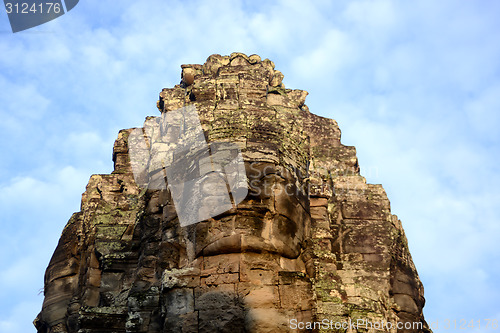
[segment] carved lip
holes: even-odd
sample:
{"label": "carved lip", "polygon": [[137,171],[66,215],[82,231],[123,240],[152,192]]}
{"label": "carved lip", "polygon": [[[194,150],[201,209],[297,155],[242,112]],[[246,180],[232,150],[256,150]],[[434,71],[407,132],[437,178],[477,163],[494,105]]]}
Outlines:
{"label": "carved lip", "polygon": [[299,250],[292,248],[280,240],[269,240],[258,236],[242,234],[233,234],[213,241],[207,245],[196,254],[197,257],[201,255],[206,256],[212,256],[222,254],[237,253],[252,252],[259,253],[266,252],[279,254],[286,258],[292,259],[296,259],[300,254]]}

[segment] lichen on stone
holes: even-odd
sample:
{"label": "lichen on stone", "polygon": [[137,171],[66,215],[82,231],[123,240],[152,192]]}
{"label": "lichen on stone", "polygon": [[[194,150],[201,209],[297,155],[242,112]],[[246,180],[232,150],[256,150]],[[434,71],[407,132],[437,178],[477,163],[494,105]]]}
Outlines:
{"label": "lichen on stone", "polygon": [[[309,330],[293,330],[288,323],[293,319],[302,322],[364,320],[392,322],[421,322],[423,328],[417,332],[430,332],[423,316],[423,288],[412,260],[401,222],[390,210],[390,203],[381,185],[368,184],[361,175],[355,148],[341,144],[341,132],[335,120],[313,115],[305,103],[307,91],[285,88],[283,75],[268,58],[263,60],[259,56],[233,52],[230,56],[210,55],[204,64],[181,65],[181,82],[174,87],[161,89],[156,107],[163,114],[188,106],[195,106],[207,145],[223,141],[233,143],[241,150],[247,179],[248,194],[235,208],[182,228],[170,188],[144,188],[137,180],[129,154],[132,129],[120,131],[113,147],[114,171],[109,175],[92,175],[82,198],[81,212],[75,213],[66,225],[46,272],[43,307],[35,322],[38,332],[304,332]],[[166,148],[166,142],[155,143],[147,141],[147,167],[143,179],[162,183],[162,160],[150,153]],[[160,121],[160,117],[147,117],[145,126]]]}

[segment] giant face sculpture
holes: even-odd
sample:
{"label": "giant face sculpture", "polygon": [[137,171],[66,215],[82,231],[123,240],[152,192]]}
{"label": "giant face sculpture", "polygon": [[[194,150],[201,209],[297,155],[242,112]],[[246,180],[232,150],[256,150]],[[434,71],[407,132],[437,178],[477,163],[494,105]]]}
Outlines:
{"label": "giant face sculpture", "polygon": [[[288,129],[275,127],[272,132],[262,126],[245,128],[246,137],[254,137],[251,143],[252,151],[245,145],[241,147],[235,143],[218,140],[207,144],[200,122],[199,115],[194,106],[190,105],[177,110],[163,113],[161,118],[149,118],[142,129],[134,129],[129,137],[129,155],[136,182],[141,187],[164,190],[168,187],[173,201],[180,226],[185,227],[196,224],[195,255],[215,255],[223,253],[260,252],[275,253],[292,260],[299,256],[308,223],[308,199],[304,172],[308,169],[298,161],[287,161],[279,157],[281,152],[287,152],[283,133]],[[272,159],[265,158],[264,153],[269,153],[270,146],[276,150]],[[270,142],[262,138],[263,132],[275,140]],[[255,139],[255,132],[261,136],[260,141]],[[213,126],[211,131],[218,131]]]}
{"label": "giant face sculpture", "polygon": [[[306,181],[309,157],[308,137],[303,131],[301,106],[307,93],[299,90],[295,91],[285,90],[281,82],[283,75],[273,69],[274,65],[268,60],[262,61],[258,58],[235,54],[230,57],[211,56],[204,65],[183,65],[182,84],[172,89],[165,89],[160,93],[159,108],[162,112],[161,129],[158,133],[164,137],[159,144],[149,143],[152,159],[147,166],[150,178],[148,187],[168,184],[181,226],[194,225],[195,232],[190,232],[194,256],[210,256],[226,253],[273,253],[293,260],[300,255],[302,242],[309,231],[309,202]],[[189,125],[185,136],[179,140],[179,131],[176,122],[180,119]],[[185,112],[180,116],[179,110],[188,110],[192,116],[186,117]],[[233,170],[229,171],[224,167],[231,164]],[[232,157],[227,162],[227,153]],[[238,174],[244,173],[243,180]]]}
{"label": "giant face sculpture", "polygon": [[283,166],[270,163],[254,161],[245,162],[248,181],[249,192],[245,200],[238,205],[236,209],[230,210],[221,215],[199,223],[196,227],[196,251],[197,255],[209,256],[224,253],[240,253],[244,252],[267,253],[274,253],[289,259],[296,259],[300,254],[308,224],[308,203],[305,199],[304,187],[299,183],[294,174]]}
{"label": "giant face sculpture", "polygon": [[[35,321],[39,333],[60,332],[302,332],[290,323],[326,320],[337,323],[359,319],[377,321],[422,321],[423,291],[410,255],[402,227],[396,216],[390,214],[389,202],[381,185],[369,185],[360,175],[354,148],[340,144],[340,131],[335,121],[311,114],[304,104],[306,92],[284,88],[281,82],[283,76],[269,60],[235,53],[230,56],[211,55],[203,65],[183,65],[183,84],[161,91],[158,105],[163,117],[148,117],[143,129],[121,130],[113,150],[114,171],[111,175],[93,175],[82,198],[82,209],[68,222],[46,273],[43,309]],[[194,119],[175,110],[196,109]]]}
{"label": "giant face sculpture", "polygon": [[[187,327],[194,310],[200,312],[198,325],[220,315],[220,311],[244,317],[245,326],[235,326],[229,323],[239,320],[227,315],[221,320],[233,329],[253,332],[268,331],[288,331],[288,319],[311,317],[311,286],[307,278],[304,261],[301,255],[310,232],[309,202],[306,177],[309,156],[308,137],[302,131],[299,102],[289,102],[290,106],[277,112],[272,104],[281,104],[280,81],[276,79],[274,89],[269,86],[269,71],[261,61],[250,67],[246,61],[235,67],[245,71],[251,68],[254,72],[245,77],[233,72],[225,74],[216,69],[213,77],[205,76],[201,83],[197,73],[193,85],[186,88],[181,87],[161,91],[159,106],[164,114],[174,111],[183,103],[196,108],[208,148],[208,156],[198,159],[198,166],[191,167],[187,159],[193,160],[194,153],[185,154],[173,163],[183,163],[187,169],[206,170],[189,178],[193,179],[200,177],[194,197],[199,198],[198,222],[182,227],[178,233],[184,233],[185,254],[179,269],[167,269],[163,275],[165,299],[184,298],[183,304],[205,304],[208,299],[222,306],[188,307],[181,311],[182,320],[176,319],[179,312],[174,310],[175,316],[166,314],[166,321],[178,327]],[[232,143],[232,160],[240,153],[246,181],[235,186],[228,178],[238,178],[218,167],[229,163],[219,163]],[[175,195],[185,196],[186,187],[172,188],[169,183],[170,199],[165,202],[164,212],[169,211],[169,219],[175,220],[175,210],[179,210]],[[229,194],[233,206],[218,213],[216,209],[228,205],[225,194]],[[194,285],[194,292],[179,293],[178,289]],[[183,72],[200,70],[186,67]],[[173,102],[180,96],[184,97],[181,102]],[[245,196],[235,201],[243,191]],[[235,64],[242,60],[235,56]],[[208,167],[209,154],[212,165]],[[170,176],[165,172],[168,184]],[[302,92],[296,95],[306,97]],[[286,294],[295,295],[289,299]]]}

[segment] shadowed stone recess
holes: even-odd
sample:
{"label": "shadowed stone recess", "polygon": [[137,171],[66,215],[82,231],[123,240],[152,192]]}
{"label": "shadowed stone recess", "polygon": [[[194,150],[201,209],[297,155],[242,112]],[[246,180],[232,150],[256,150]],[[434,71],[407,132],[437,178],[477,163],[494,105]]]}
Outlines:
{"label": "shadowed stone recess", "polygon": [[[321,327],[292,328],[292,321],[306,323],[318,322],[341,323],[361,319],[372,323],[391,322],[392,328],[383,328],[384,332],[430,332],[422,312],[424,304],[423,287],[412,260],[400,219],[391,214],[389,201],[381,185],[368,184],[360,174],[355,148],[341,144],[341,133],[336,121],[312,114],[304,103],[308,92],[284,88],[282,74],[270,60],[234,52],[231,56],[211,55],[203,65],[182,65],[181,84],[161,91],[157,106],[162,115],[186,106],[195,106],[208,145],[227,142],[237,145],[241,151],[247,178],[248,194],[238,205],[221,214],[192,225],[181,227],[172,194],[168,188],[138,186],[136,180],[159,184],[163,183],[161,155],[152,154],[146,171],[134,179],[129,151],[129,137],[134,129],[121,130],[113,148],[114,171],[108,175],[92,175],[82,198],[81,211],[73,215],[65,227],[45,274],[44,300],[42,308],[34,323],[39,333],[74,332],[82,333],[99,332],[343,332],[347,330]],[[210,212],[218,203],[216,195],[203,203],[200,212]],[[209,184],[200,186],[200,196],[219,191]],[[380,332],[372,328],[361,327],[347,332]],[[159,122],[161,117],[147,117],[147,124]],[[418,323],[416,328],[404,328],[404,323]],[[150,153],[161,148],[150,143]]]}

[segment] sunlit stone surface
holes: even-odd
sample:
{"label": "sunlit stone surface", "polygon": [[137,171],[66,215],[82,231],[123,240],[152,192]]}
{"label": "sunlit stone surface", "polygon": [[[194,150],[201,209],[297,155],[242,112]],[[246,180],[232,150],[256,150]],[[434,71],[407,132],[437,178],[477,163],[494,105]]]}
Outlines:
{"label": "sunlit stone surface", "polygon": [[[391,323],[392,327],[379,330],[359,328],[348,332],[429,332],[422,313],[424,303],[423,288],[412,260],[401,223],[390,211],[389,201],[382,186],[368,184],[360,174],[355,148],[341,145],[337,122],[311,114],[305,104],[306,91],[286,89],[282,83],[283,74],[274,69],[274,63],[258,56],[234,53],[230,56],[211,55],[203,65],[183,65],[182,84],[161,91],[157,109],[164,114],[188,106],[194,106],[198,113],[206,144],[214,157],[221,142],[233,144],[241,154],[246,177],[245,195],[238,202],[238,193],[227,194],[211,177],[219,177],[223,172],[205,173],[207,178],[190,188],[190,195],[207,199],[197,200],[196,213],[210,218],[181,227],[175,204],[177,197],[186,193],[186,187],[167,187],[164,145],[143,144],[142,174],[134,176],[129,151],[132,129],[120,131],[113,151],[114,171],[111,175],[92,175],[82,198],[81,211],[73,215],[64,230],[46,272],[43,309],[35,321],[38,332],[275,332],[336,331],[333,326],[308,329],[306,325],[316,322],[341,323],[363,320],[373,323]],[[194,154],[176,157],[197,164],[198,171],[211,167],[206,158],[196,160]],[[397,322],[421,323],[421,329],[397,329]],[[229,210],[220,213],[216,210],[228,196],[232,201]],[[148,117],[146,124],[156,123],[160,118]]]}

